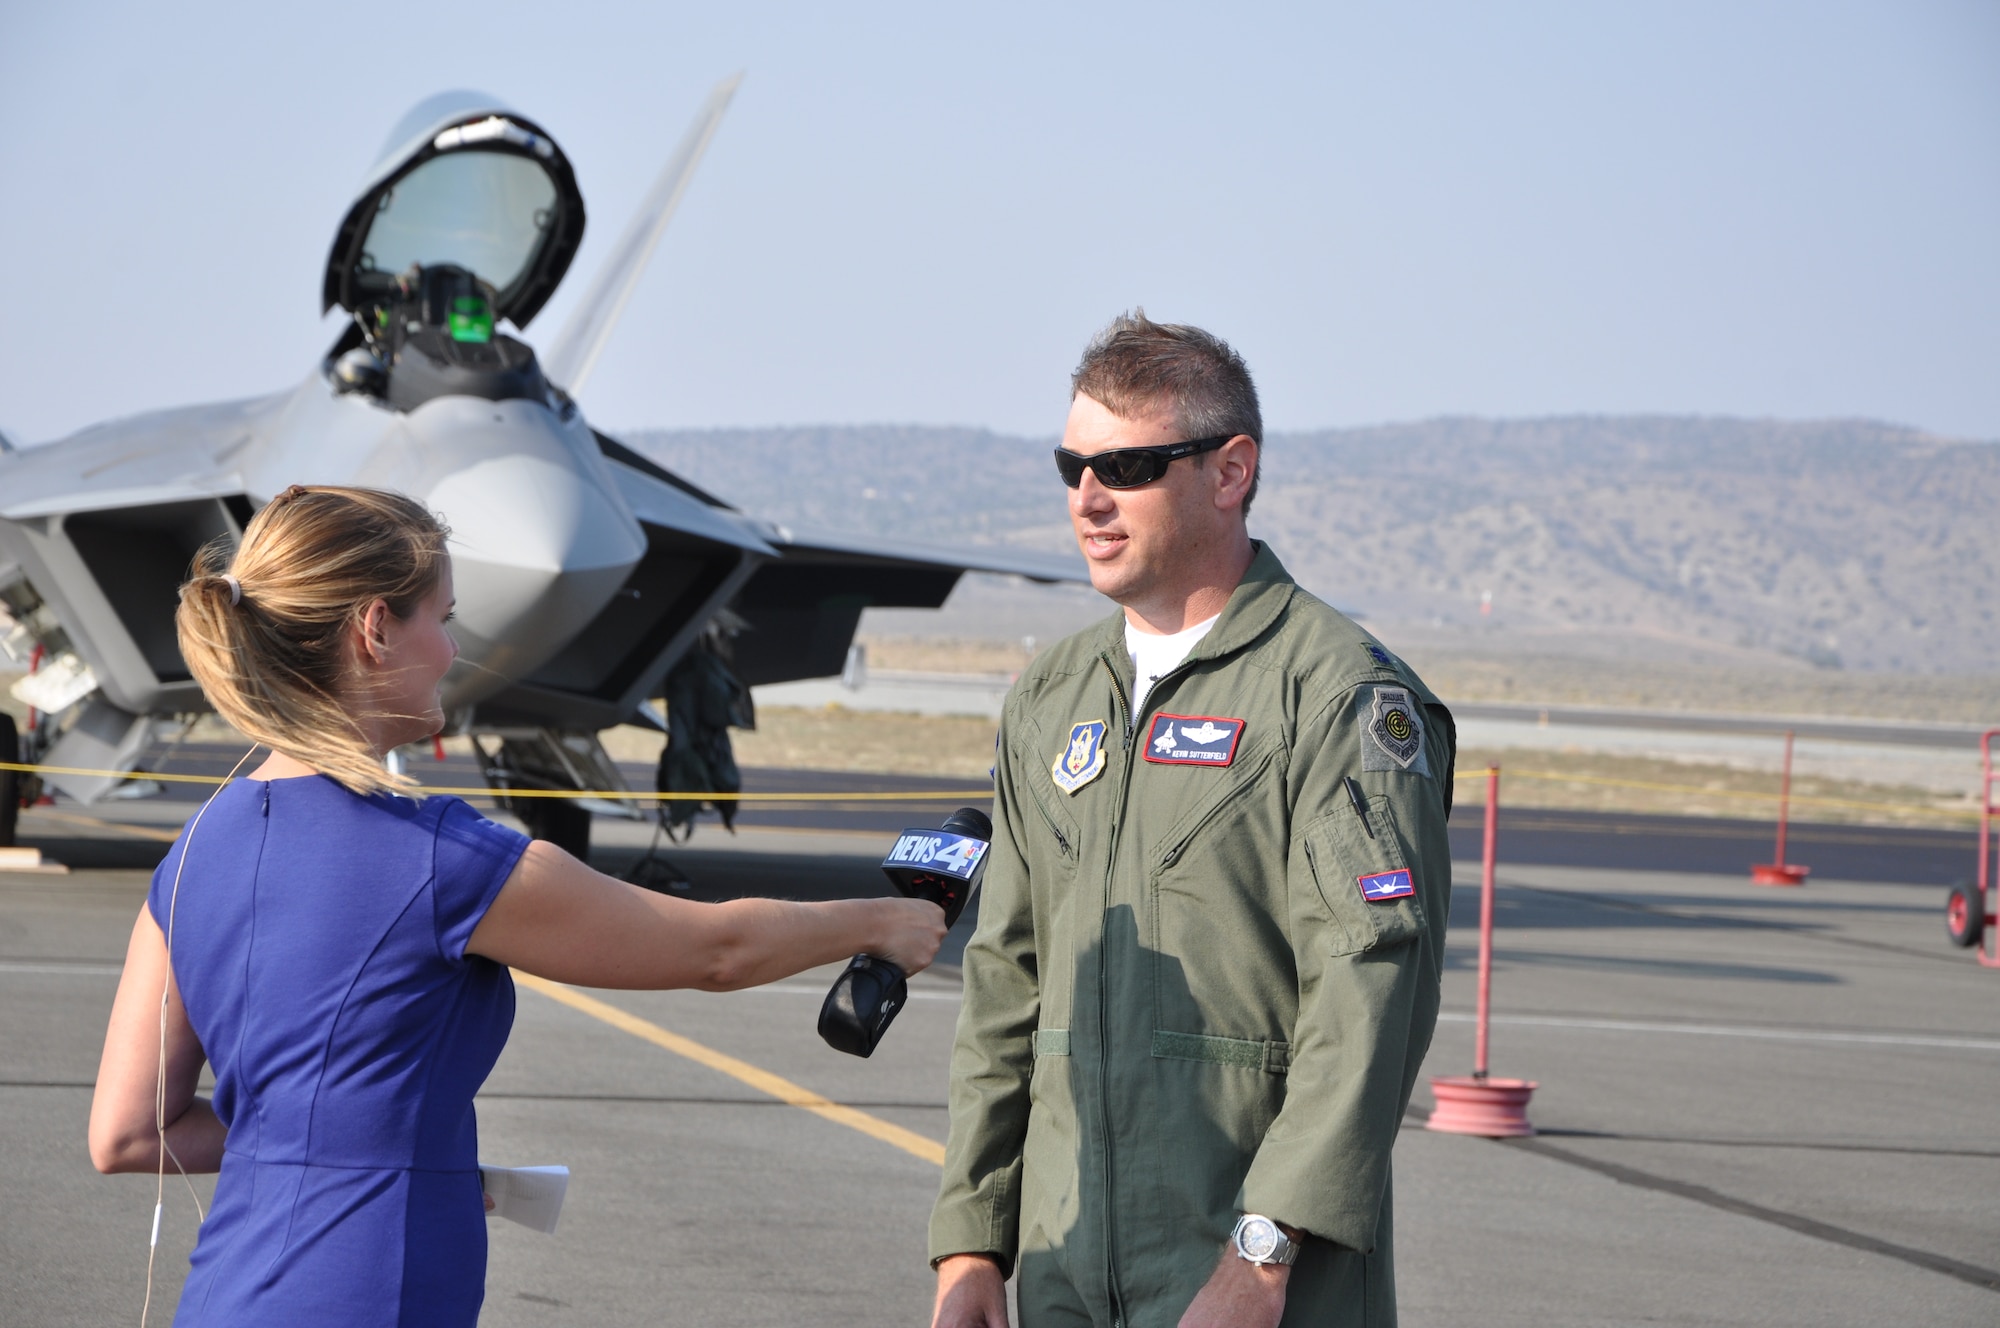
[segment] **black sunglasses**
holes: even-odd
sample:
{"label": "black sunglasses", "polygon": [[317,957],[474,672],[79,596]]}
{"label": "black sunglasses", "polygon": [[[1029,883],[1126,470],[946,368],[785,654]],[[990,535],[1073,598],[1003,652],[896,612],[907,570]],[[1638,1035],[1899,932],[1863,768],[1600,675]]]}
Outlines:
{"label": "black sunglasses", "polygon": [[1115,489],[1138,487],[1160,478],[1173,461],[1219,449],[1237,435],[1233,434],[1152,447],[1132,447],[1110,450],[1087,456],[1061,448],[1055,449],[1054,454],[1059,473],[1066,487],[1077,488],[1086,469],[1091,470],[1105,487]]}

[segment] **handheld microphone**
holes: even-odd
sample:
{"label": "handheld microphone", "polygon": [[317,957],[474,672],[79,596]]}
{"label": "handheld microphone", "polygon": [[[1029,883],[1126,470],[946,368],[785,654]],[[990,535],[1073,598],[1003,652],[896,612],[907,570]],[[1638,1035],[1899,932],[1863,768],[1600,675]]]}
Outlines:
{"label": "handheld microphone", "polygon": [[[914,828],[903,830],[881,867],[895,888],[906,897],[929,900],[944,910],[947,928],[956,922],[979,885],[992,835],[991,819],[977,808],[963,807],[952,813],[938,829]],[[833,1049],[864,1058],[870,1056],[907,999],[906,974],[890,960],[859,953],[832,986],[819,1014],[818,1032]]]}

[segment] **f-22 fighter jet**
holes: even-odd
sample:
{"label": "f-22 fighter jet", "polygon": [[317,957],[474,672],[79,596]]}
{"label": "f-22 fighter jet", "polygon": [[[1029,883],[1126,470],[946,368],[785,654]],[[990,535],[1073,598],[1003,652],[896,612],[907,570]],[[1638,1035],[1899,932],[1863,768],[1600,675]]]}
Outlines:
{"label": "f-22 fighter jet", "polygon": [[[583,237],[586,209],[568,158],[544,128],[487,95],[449,92],[423,101],[399,122],[336,231],[324,273],[323,312],[339,306],[352,320],[300,385],[265,397],[128,417],[28,450],[0,443],[0,646],[33,671],[14,690],[36,717],[24,732],[0,714],[0,760],[50,767],[45,773],[0,770],[0,845],[12,842],[18,804],[42,782],[86,803],[107,795],[143,760],[161,722],[207,709],[176,646],[176,589],[203,544],[237,537],[258,507],[294,483],[372,485],[419,496],[451,526],[461,655],[444,688],[449,733],[472,736],[493,788],[624,789],[596,734],[622,722],[668,727],[654,702],[684,659],[733,670],[732,687],[839,673],[864,606],[939,607],[966,569],[1071,580],[1062,559],[1000,549],[941,550],[796,532],[734,508],[590,426],[575,400],[736,89],[734,77],[717,87],[546,358],[505,329],[524,330],[562,282]],[[580,853],[587,846],[590,808],[567,800],[513,798],[513,808],[538,833]],[[726,667],[707,651],[722,623],[734,639]]]}

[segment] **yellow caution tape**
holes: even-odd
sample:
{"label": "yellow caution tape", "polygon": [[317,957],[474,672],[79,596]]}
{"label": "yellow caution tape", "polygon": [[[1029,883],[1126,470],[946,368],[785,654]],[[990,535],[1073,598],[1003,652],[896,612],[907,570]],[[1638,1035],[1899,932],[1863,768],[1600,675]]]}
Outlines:
{"label": "yellow caution tape", "polygon": [[[662,792],[623,790],[496,789],[489,787],[418,787],[422,793],[498,797],[660,801],[921,802],[991,798],[992,788],[911,792],[879,791],[767,793],[761,792]],[[122,779],[219,785],[228,782],[222,777],[137,771],[120,772],[107,770],[0,762],[0,770]]]}
{"label": "yellow caution tape", "polygon": [[[926,791],[783,792],[663,792],[628,790],[572,790],[515,788],[418,786],[422,793],[485,797],[620,800],[646,802],[896,803],[983,800],[992,796],[991,788]],[[1506,778],[1694,795],[1721,800],[1779,801],[1785,794],[1752,790],[1722,790],[1699,785],[1630,780],[1504,768]],[[1793,794],[1788,799],[1792,805],[1908,813],[1956,819],[1977,819],[1978,808],[1952,808],[1925,804],[1882,802]],[[222,777],[140,771],[121,772],[96,769],[0,762],[0,770],[216,785],[226,782]],[[1486,766],[1455,770],[1456,779],[1470,781],[1486,774]]]}
{"label": "yellow caution tape", "polygon": [[10,770],[41,774],[65,774],[126,779],[150,779],[163,782],[220,784],[226,781],[219,777],[179,774],[161,774],[143,771],[120,772],[94,769],[0,762],[0,770]]}

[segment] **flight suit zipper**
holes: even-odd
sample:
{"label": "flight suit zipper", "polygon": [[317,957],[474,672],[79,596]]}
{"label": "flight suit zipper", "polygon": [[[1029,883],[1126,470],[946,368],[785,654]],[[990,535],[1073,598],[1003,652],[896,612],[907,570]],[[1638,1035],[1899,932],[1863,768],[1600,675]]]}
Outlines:
{"label": "flight suit zipper", "polygon": [[1039,800],[1031,796],[1027,800],[1035,805],[1037,811],[1044,821],[1046,828],[1054,839],[1064,857],[1074,866],[1078,859],[1078,851],[1052,815],[1041,804]]}
{"label": "flight suit zipper", "polygon": [[[1100,967],[1098,998],[1099,1086],[1098,1101],[1106,1193],[1104,1226],[1106,1246],[1107,1295],[1115,1328],[1124,1328],[1122,1299],[1118,1285],[1114,1168],[1108,1086],[1110,1063],[1108,1029],[1109,949],[1106,932],[1123,822],[1129,809],[1130,785],[1134,764],[1132,750],[1138,717],[1129,703],[1116,666],[1109,655],[1101,652],[1099,657],[1109,673],[1119,716],[1123,719],[1123,763],[1120,775],[1120,791],[1109,837],[1099,941]],[[1149,704],[1156,701],[1167,683],[1186,671],[1194,660],[1185,660],[1155,679],[1147,694]]]}
{"label": "flight suit zipper", "polygon": [[1107,655],[1099,655],[1110,674],[1118,714],[1124,721],[1124,757],[1120,777],[1120,794],[1110,829],[1100,922],[1099,948],[1100,962],[1097,999],[1099,1059],[1098,1102],[1105,1187],[1104,1206],[1104,1232],[1106,1255],[1106,1290],[1114,1328],[1123,1328],[1123,1306],[1118,1284],[1116,1214],[1112,1129],[1108,1087],[1110,1074],[1108,989],[1110,952],[1106,923],[1108,918],[1118,857],[1118,846],[1129,795],[1133,720],[1130,706],[1115,666]]}
{"label": "flight suit zipper", "polygon": [[1173,867],[1191,844],[1220,814],[1257,785],[1262,768],[1243,778],[1218,801],[1203,814],[1198,822],[1187,830],[1162,856],[1154,871],[1155,876]]}

